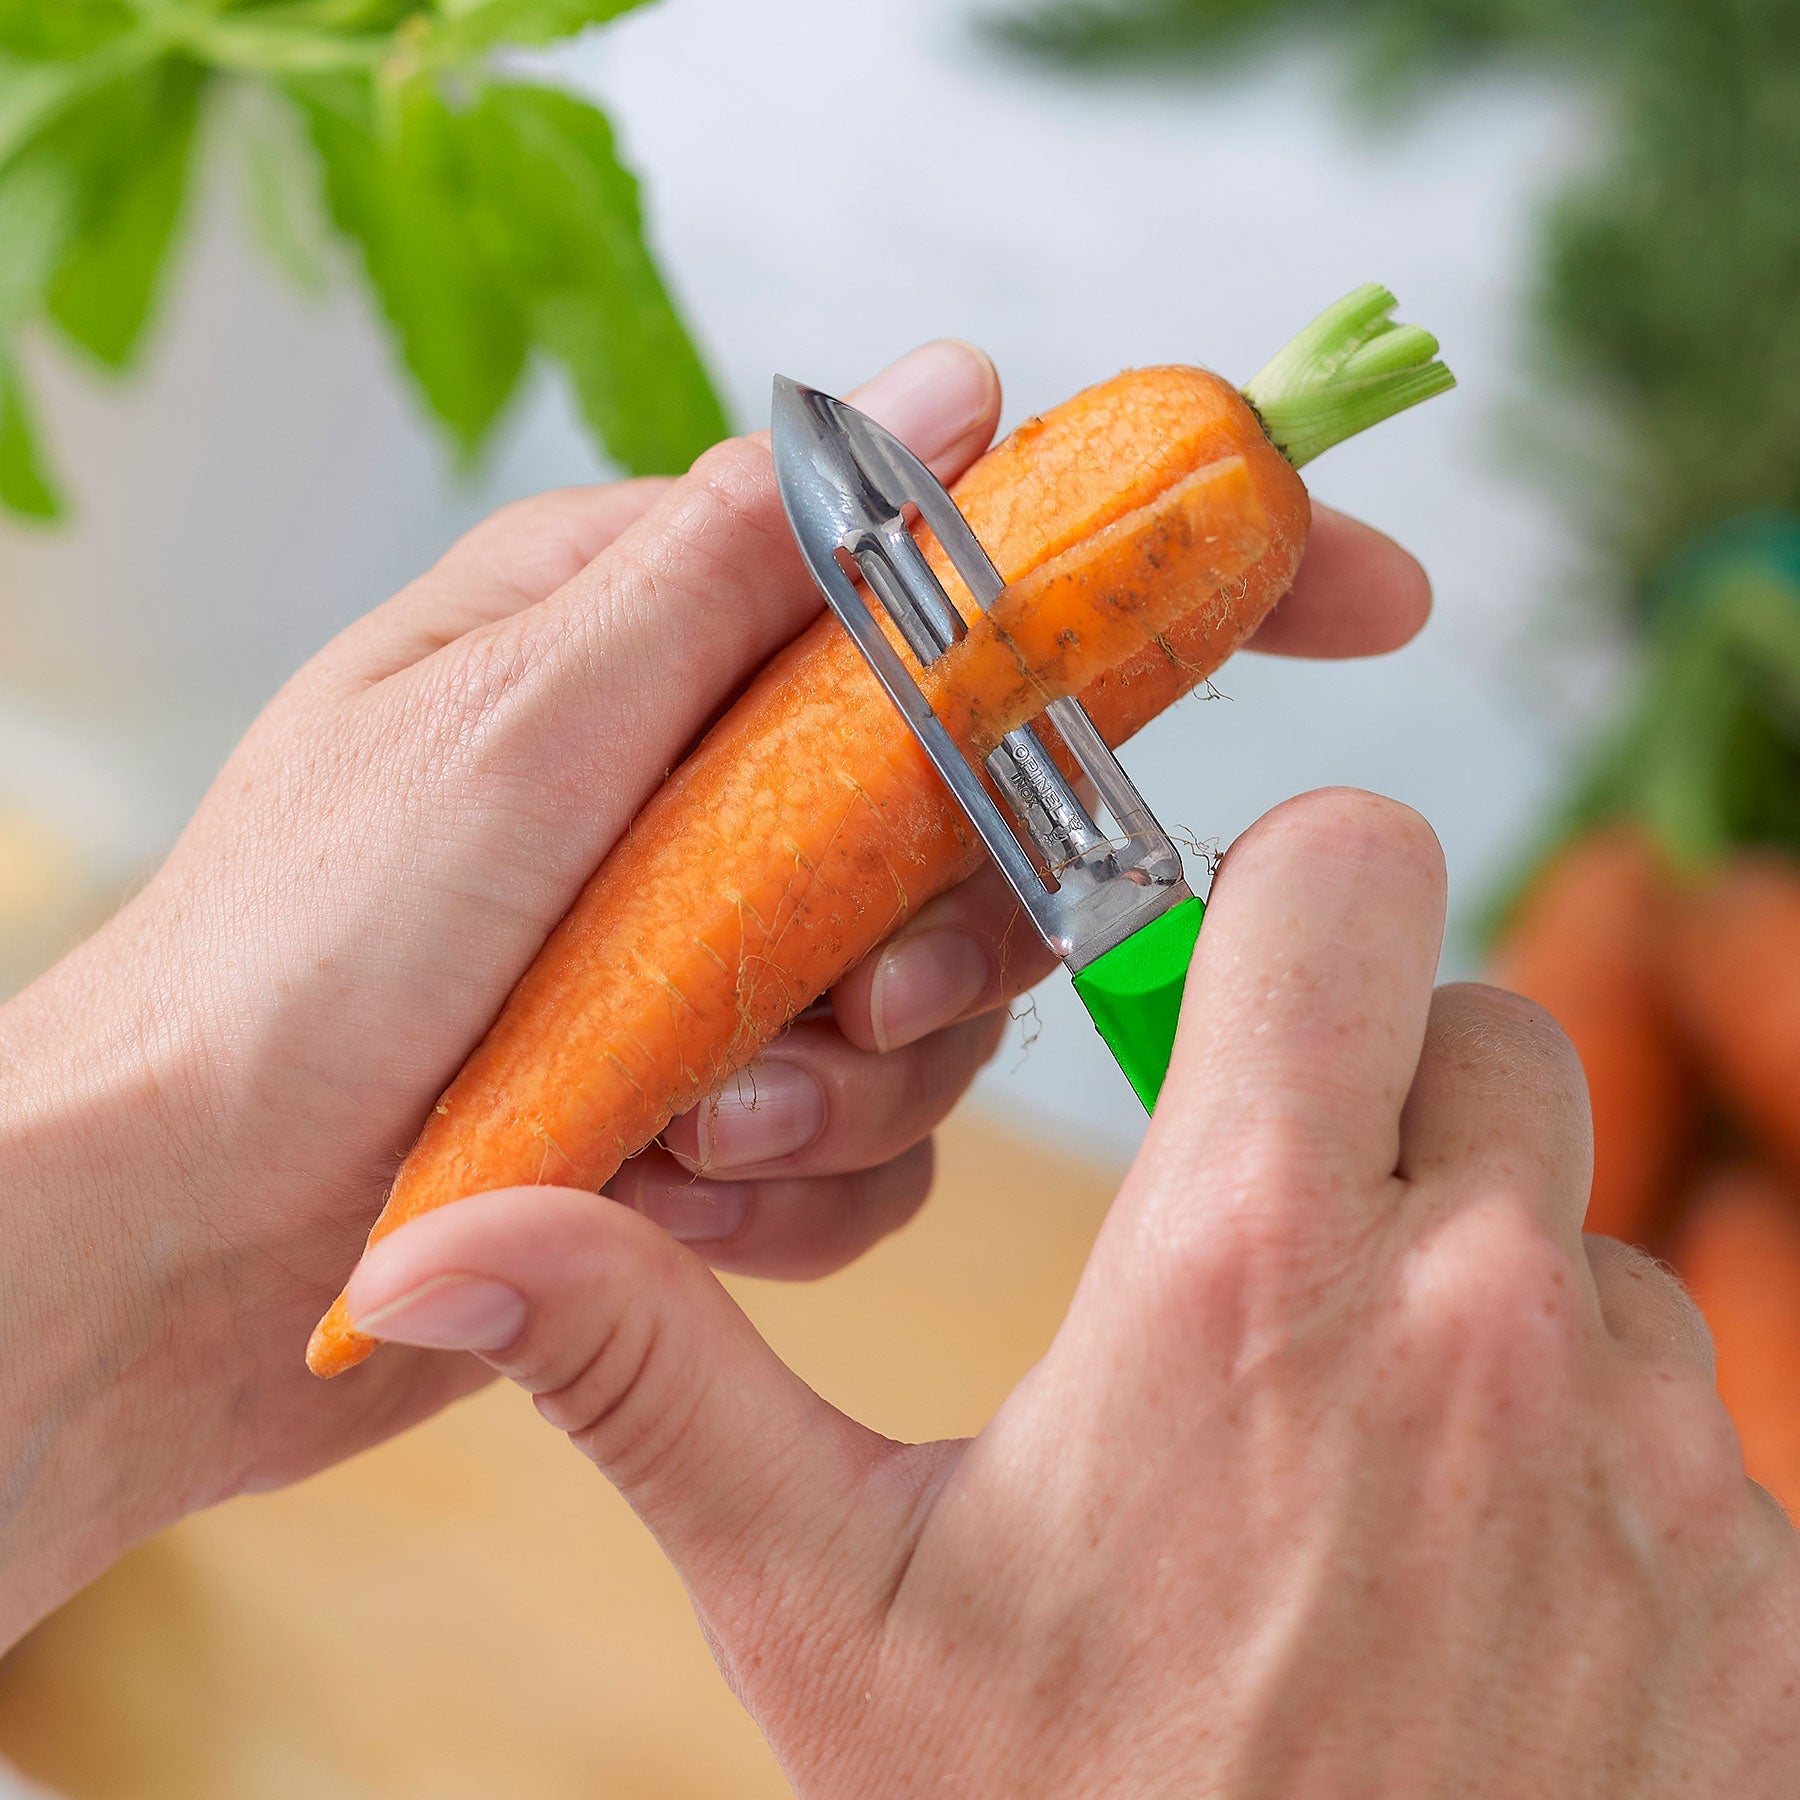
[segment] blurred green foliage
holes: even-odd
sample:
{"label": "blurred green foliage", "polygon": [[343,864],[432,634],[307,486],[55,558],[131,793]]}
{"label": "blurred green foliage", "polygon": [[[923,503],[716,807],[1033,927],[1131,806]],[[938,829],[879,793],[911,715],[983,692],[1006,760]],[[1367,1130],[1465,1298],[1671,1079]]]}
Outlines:
{"label": "blurred green foliage", "polygon": [[1070,61],[1167,64],[1173,55],[1204,64],[1221,53],[1289,28],[1340,32],[1355,63],[1359,85],[1374,93],[1500,49],[1545,50],[1592,49],[1598,38],[1637,10],[1630,0],[1043,0],[1036,8],[995,18],[991,27],[996,36],[1018,47]]}
{"label": "blurred green foliage", "polygon": [[1079,65],[1216,61],[1228,48],[1253,46],[1284,30],[1335,35],[1354,65],[1359,93],[1387,105],[1405,91],[1425,98],[1446,73],[1500,56],[1573,73],[1595,90],[1611,124],[1605,151],[1552,204],[1535,308],[1554,393],[1578,398],[1610,426],[1602,467],[1573,483],[1559,467],[1558,483],[1579,494],[1605,551],[1643,608],[1666,556],[1700,529],[1742,512],[1800,508],[1800,0],[1048,0],[993,23],[1004,40]]}
{"label": "blurred green foliage", "polygon": [[[22,380],[19,333],[43,320],[106,369],[126,369],[140,352],[190,191],[208,97],[225,84],[256,84],[302,120],[313,201],[357,252],[422,398],[466,458],[485,443],[534,355],[561,364],[600,447],[633,474],[679,470],[727,428],[717,396],[646,246],[635,180],[618,160],[608,122],[594,107],[558,90],[498,76],[488,64],[496,46],[542,46],[617,16],[641,0],[0,0],[0,502],[18,514],[49,518],[62,510]],[[308,205],[262,165],[252,168],[251,191],[270,215]],[[292,219],[270,217],[265,237],[293,243]]]}

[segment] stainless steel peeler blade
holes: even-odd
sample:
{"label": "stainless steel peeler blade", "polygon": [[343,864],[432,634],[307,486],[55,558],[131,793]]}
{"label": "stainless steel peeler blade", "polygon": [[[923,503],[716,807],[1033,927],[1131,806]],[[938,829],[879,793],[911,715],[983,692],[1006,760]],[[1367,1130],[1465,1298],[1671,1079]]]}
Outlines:
{"label": "stainless steel peeler blade", "polygon": [[[1112,828],[1104,831],[1031,724],[1012,731],[986,759],[986,772],[1017,822],[1009,824],[983,778],[936,714],[850,572],[857,571],[921,666],[943,654],[969,629],[913,537],[908,508],[917,510],[980,608],[989,608],[1005,583],[952,499],[926,465],[884,428],[839,399],[784,377],[775,378],[771,437],[778,485],[791,526],[812,574],[1046,940],[1076,978],[1076,986],[1147,1106],[1160,1085],[1200,908],[1187,885],[1179,854],[1076,699],[1047,705],[1044,715],[1097,794]],[[1154,1030],[1144,1025],[1158,1005]]]}

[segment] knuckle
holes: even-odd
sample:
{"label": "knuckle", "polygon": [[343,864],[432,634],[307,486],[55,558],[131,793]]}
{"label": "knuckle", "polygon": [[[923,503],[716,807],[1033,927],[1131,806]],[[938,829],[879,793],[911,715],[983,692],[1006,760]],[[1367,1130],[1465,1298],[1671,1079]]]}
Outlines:
{"label": "knuckle", "polygon": [[440,764],[454,764],[468,759],[492,737],[500,717],[532,672],[533,663],[522,635],[507,622],[466,635],[429,663],[427,677],[414,689],[418,734]]}
{"label": "knuckle", "polygon": [[1741,1446],[1730,1415],[1710,1379],[1690,1364],[1671,1358],[1658,1358],[1634,1371],[1635,1404],[1630,1407],[1639,1490],[1662,1522],[1665,1537],[1670,1543],[1690,1534],[1697,1545],[1713,1539],[1722,1526],[1745,1513],[1753,1498],[1746,1477]]}
{"label": "knuckle", "polygon": [[[1198,1335],[1197,1348],[1215,1365],[1240,1373],[1298,1345],[1335,1345],[1336,1327],[1355,1313],[1367,1283],[1358,1276],[1380,1260],[1369,1252],[1382,1229],[1381,1208],[1347,1206],[1347,1176],[1314,1151],[1300,1132],[1266,1128],[1244,1132],[1230,1154],[1208,1166],[1206,1206],[1194,1207],[1184,1184],[1174,1183],[1138,1201],[1139,1244],[1148,1264],[1148,1290],[1163,1313],[1157,1328]],[[1355,1217],[1367,1219],[1366,1237],[1358,1237]]]}
{"label": "knuckle", "polygon": [[[759,661],[776,646],[766,640],[771,618],[761,604],[721,604],[720,595],[746,595],[747,570],[798,568],[799,554],[774,490],[772,461],[767,446],[741,437],[711,447],[667,492],[657,531],[620,538],[609,553],[607,582],[594,595],[595,604],[567,615],[564,626],[575,655],[593,660],[597,625],[609,626],[607,655],[616,673],[657,694],[687,686],[716,696],[737,680],[747,656]],[[706,631],[672,631],[669,622],[689,615],[706,617]]]}
{"label": "knuckle", "polygon": [[703,490],[710,491],[727,504],[735,505],[756,496],[767,483],[773,465],[769,448],[748,437],[725,438],[704,450],[690,467],[688,481]]}
{"label": "knuckle", "polygon": [[537,1411],[616,1481],[626,1485],[648,1478],[678,1441],[703,1385],[686,1379],[668,1355],[663,1328],[671,1293],[676,1304],[688,1273],[673,1241],[665,1245],[645,1243],[633,1259],[637,1295],[607,1296],[595,1310],[602,1322],[597,1338],[587,1341],[572,1375],[552,1357],[533,1382],[530,1369],[514,1378],[535,1391]]}
{"label": "knuckle", "polygon": [[779,507],[773,504],[773,465],[768,447],[745,437],[723,441],[703,452],[678,490],[682,499],[678,514],[682,539],[703,555],[716,541],[733,539],[744,527],[776,541],[785,527]]}
{"label": "knuckle", "polygon": [[1447,1387],[1455,1388],[1497,1419],[1510,1414],[1523,1429],[1565,1406],[1585,1359],[1589,1324],[1575,1268],[1542,1219],[1522,1197],[1497,1190],[1468,1203],[1437,1225],[1404,1259],[1399,1327],[1416,1367]]}

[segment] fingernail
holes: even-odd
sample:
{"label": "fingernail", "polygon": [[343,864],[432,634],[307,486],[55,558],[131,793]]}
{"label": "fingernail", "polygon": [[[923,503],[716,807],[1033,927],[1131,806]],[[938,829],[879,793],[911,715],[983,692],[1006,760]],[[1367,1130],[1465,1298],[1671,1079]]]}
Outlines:
{"label": "fingernail", "polygon": [[637,1210],[677,1239],[690,1242],[725,1239],[741,1229],[748,1211],[749,1184],[696,1179],[685,1182],[644,1181],[632,1197]]}
{"label": "fingernail", "polygon": [[512,1342],[525,1326],[526,1300],[510,1286],[485,1278],[462,1274],[443,1274],[353,1320],[358,1330],[379,1340],[425,1347],[482,1351],[501,1349]]}
{"label": "fingernail", "polygon": [[952,927],[922,931],[896,942],[879,960],[870,988],[871,1029],[878,1049],[885,1052],[911,1043],[957,1019],[986,988],[992,973],[988,951],[972,937]]}
{"label": "fingernail", "polygon": [[916,348],[862,385],[852,396],[858,406],[902,439],[916,454],[928,459],[948,451],[986,419],[998,380],[985,354],[958,339],[941,339]]}
{"label": "fingernail", "polygon": [[777,1059],[758,1062],[740,1071],[719,1095],[695,1108],[697,1169],[709,1174],[771,1162],[804,1148],[818,1137],[826,1121],[826,1100],[820,1085],[803,1067]]}

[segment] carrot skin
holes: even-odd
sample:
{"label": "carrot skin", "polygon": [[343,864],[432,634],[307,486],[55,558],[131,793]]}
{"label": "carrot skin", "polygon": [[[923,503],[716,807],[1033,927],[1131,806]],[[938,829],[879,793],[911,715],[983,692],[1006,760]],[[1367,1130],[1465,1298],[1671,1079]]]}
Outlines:
{"label": "carrot skin", "polygon": [[1742,855],[1684,898],[1676,921],[1671,958],[1672,984],[1679,1013],[1709,1079],[1723,1101],[1790,1172],[1800,1177],[1800,864],[1774,851]]}
{"label": "carrot skin", "polygon": [[1746,1166],[1715,1173],[1697,1194],[1687,1210],[1672,1259],[1710,1325],[1717,1359],[1717,1386],[1738,1430],[1747,1473],[1791,1508],[1800,1508],[1800,1198],[1792,1184],[1770,1171]]}
{"label": "carrot skin", "polygon": [[[575,902],[435,1109],[399,1173],[369,1241],[439,1205],[497,1187],[549,1183],[598,1189],[676,1114],[699,1102],[926,901],[972,872],[985,854],[908,729],[835,619],[824,615],[773,661],[645,807]],[[1232,386],[1203,370],[1129,371],[1022,427],[966,473],[954,496],[1009,588],[985,623],[928,537],[924,549],[973,628],[922,680],[944,720],[976,755],[1059,693],[1079,691],[1107,741],[1118,744],[1218,667],[1292,584],[1310,520],[1305,488]],[[340,1295],[312,1337],[308,1365],[329,1376],[363,1359],[374,1343],[354,1330]]]}
{"label": "carrot skin", "polygon": [[1534,885],[1495,960],[1493,979],[1547,1008],[1570,1037],[1586,1073],[1594,1134],[1594,1172],[1584,1229],[1638,1243],[1654,1235],[1697,1125],[1696,1097],[1665,989],[1672,895],[1656,849],[1643,833],[1623,825],[1585,838],[1560,854]]}

